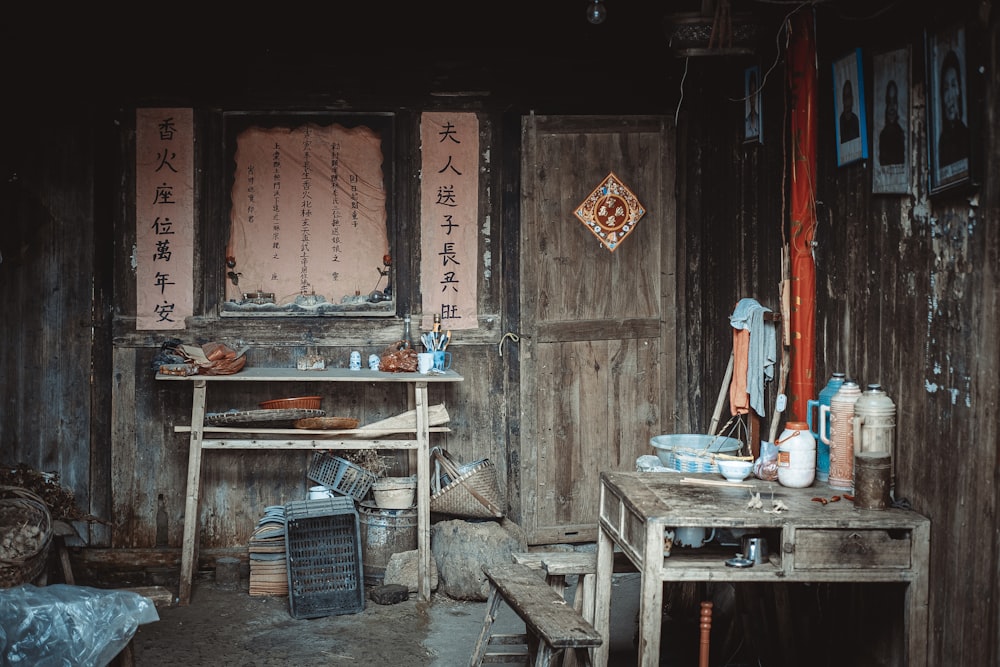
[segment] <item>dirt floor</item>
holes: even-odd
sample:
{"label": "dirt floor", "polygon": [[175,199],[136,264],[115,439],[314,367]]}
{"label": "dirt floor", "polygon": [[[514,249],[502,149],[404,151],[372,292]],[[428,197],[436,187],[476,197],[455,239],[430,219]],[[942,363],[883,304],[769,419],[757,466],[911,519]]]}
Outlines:
{"label": "dirt floor", "polygon": [[[393,667],[463,667],[468,664],[485,618],[485,601],[460,601],[435,592],[430,602],[420,601],[415,593],[399,604],[383,605],[366,598],[363,611],[305,619],[293,618],[288,596],[249,596],[249,570],[245,566],[237,588],[229,589],[217,583],[213,572],[200,571],[195,578],[190,605],[158,607],[159,621],[139,626],[131,643],[136,667],[194,666],[245,667],[389,665]],[[611,628],[609,665],[636,664],[638,573],[615,575],[612,588]],[[161,585],[176,594],[178,587],[177,568],[147,569],[128,572],[81,566],[74,568],[78,585],[113,588]],[[698,619],[696,605],[684,598],[684,605],[691,605],[690,622],[669,622],[665,615],[661,647],[661,666],[678,667],[698,664]],[[720,623],[713,633],[714,654],[713,665],[745,665],[750,663],[733,660],[736,652],[726,641],[727,632],[720,612],[729,605],[724,599],[715,599]],[[524,633],[524,625],[510,609],[502,605],[494,629],[498,633]],[[570,579],[567,595],[574,595],[575,582]]]}
{"label": "dirt floor", "polygon": [[[223,591],[209,581],[196,584],[190,606],[159,609],[160,621],[140,627],[133,641],[136,666],[209,665],[220,667],[250,667],[332,665],[411,665],[416,667],[433,665],[434,657],[424,645],[430,628],[429,604],[412,599],[395,605],[381,605],[368,601],[363,612],[297,620],[290,615],[288,597],[251,597],[246,590]],[[460,603],[443,598],[433,602],[461,608]]]}
{"label": "dirt floor", "polygon": [[[291,615],[288,596],[250,596],[246,577],[237,590],[225,590],[205,575],[195,581],[190,605],[159,608],[160,621],[140,626],[133,640],[134,663],[139,667],[186,666],[241,667],[387,665],[411,667],[459,667],[467,665],[482,626],[486,608],[485,602],[456,600],[435,592],[430,603],[419,600],[415,592],[398,604],[380,605],[367,598],[364,611],[299,620]],[[524,632],[524,626],[509,609],[502,608],[494,629],[499,632]],[[177,591],[174,581],[164,581],[168,588]]]}
{"label": "dirt floor", "polygon": [[[210,577],[196,580],[190,605],[159,608],[160,621],[140,626],[132,643],[137,667],[186,666],[240,667],[389,665],[400,667],[462,667],[467,666],[484,621],[486,602],[456,600],[435,592],[431,602],[420,601],[415,593],[408,600],[392,605],[380,605],[368,599],[362,612],[309,619],[293,619],[287,597],[250,597],[246,578],[238,590],[221,590]],[[610,664],[635,664],[632,628],[616,632],[620,640],[613,642]],[[493,629],[497,632],[523,633],[525,625],[508,609],[502,606]]]}
{"label": "dirt floor", "polygon": [[[193,666],[240,667],[389,665],[395,667],[466,667],[483,624],[487,603],[455,600],[437,592],[430,603],[418,600],[416,593],[397,605],[381,605],[367,599],[363,612],[310,619],[296,619],[291,616],[288,597],[250,597],[246,579],[239,590],[222,590],[210,579],[199,579],[195,584],[190,606],[159,609],[160,621],[139,627],[132,644],[137,667]],[[613,586],[611,651],[608,665],[635,665],[637,574],[617,575]],[[681,641],[665,626],[662,666],[679,667],[697,664],[697,623],[684,626]],[[501,633],[523,633],[524,625],[509,609],[502,605],[493,631]],[[713,664],[738,664],[718,659]],[[568,595],[575,593],[571,584]]]}

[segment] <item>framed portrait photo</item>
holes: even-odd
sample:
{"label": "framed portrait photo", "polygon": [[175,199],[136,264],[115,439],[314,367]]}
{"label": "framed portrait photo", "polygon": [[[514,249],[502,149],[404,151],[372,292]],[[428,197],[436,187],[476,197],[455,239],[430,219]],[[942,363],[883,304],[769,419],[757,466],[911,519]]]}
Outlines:
{"label": "framed portrait photo", "polygon": [[928,94],[927,105],[929,193],[935,194],[970,182],[970,157],[972,149],[969,114],[968,75],[966,52],[966,33],[964,27],[957,25],[932,34],[928,32],[926,36],[926,69]]}
{"label": "framed portrait photo", "polygon": [[761,80],[759,66],[751,66],[744,71],[744,143],[762,143],[762,132],[761,97],[759,93]]}
{"label": "framed portrait photo", "polygon": [[885,53],[877,54],[873,57],[873,83],[871,96],[873,112],[873,193],[908,194],[910,187],[910,101],[910,48],[904,48]]}
{"label": "framed portrait photo", "polygon": [[835,129],[837,160],[838,167],[868,158],[868,147],[867,126],[865,122],[865,101],[862,62],[862,50],[859,48],[833,62],[833,80],[835,111]]}

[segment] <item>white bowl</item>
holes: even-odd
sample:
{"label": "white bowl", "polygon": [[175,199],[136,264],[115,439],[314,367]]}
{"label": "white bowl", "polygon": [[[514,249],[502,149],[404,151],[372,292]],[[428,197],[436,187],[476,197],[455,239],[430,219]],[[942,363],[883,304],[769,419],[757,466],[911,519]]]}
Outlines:
{"label": "white bowl", "polygon": [[716,463],[722,475],[730,482],[737,482],[742,481],[748,477],[752,470],[753,464],[751,461],[745,461],[716,459]]}

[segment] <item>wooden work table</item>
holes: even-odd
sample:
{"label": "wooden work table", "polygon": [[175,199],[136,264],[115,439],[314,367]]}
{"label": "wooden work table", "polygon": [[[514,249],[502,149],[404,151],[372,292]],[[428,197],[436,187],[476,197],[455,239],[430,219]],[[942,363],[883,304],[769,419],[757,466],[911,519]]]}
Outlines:
{"label": "wooden work table", "polygon": [[[901,582],[907,584],[905,596],[905,664],[920,667],[927,664],[928,580],[930,520],[915,512],[901,509],[859,510],[848,500],[823,504],[811,499],[820,496],[830,499],[832,492],[824,484],[798,490],[751,478],[741,485],[728,484],[717,474],[602,472],[601,479],[595,622],[605,641],[596,651],[595,666],[607,665],[613,556],[616,546],[629,558],[641,574],[639,664],[645,667],[659,665],[663,581],[792,582]],[[732,554],[722,556],[707,549],[674,549],[665,558],[664,531],[683,526],[748,529],[768,537],[771,560],[748,568],[732,568],[724,563]],[[747,507],[752,493],[760,492],[761,509]],[[777,500],[788,509],[772,511]]]}
{"label": "wooden work table", "polygon": [[[429,425],[428,386],[434,384],[461,382],[464,378],[451,369],[440,374],[393,373],[364,369],[357,371],[340,368],[329,368],[321,371],[286,368],[258,368],[254,367],[229,375],[204,375],[180,376],[157,374],[156,380],[189,382],[193,385],[191,426],[177,426],[176,432],[190,432],[185,513],[178,603],[189,605],[194,568],[197,558],[198,513],[202,452],[211,449],[290,449],[341,450],[364,449],[413,450],[416,455],[418,536],[418,591],[423,599],[430,600],[430,476],[429,433],[449,430]],[[252,382],[403,383],[408,389],[408,409],[415,411],[415,427],[411,429],[395,429],[390,433],[361,429],[341,430],[278,429],[219,426],[206,427],[204,421],[208,385],[223,382]],[[392,433],[410,433],[412,438],[376,438]],[[218,437],[205,440],[206,433]]]}

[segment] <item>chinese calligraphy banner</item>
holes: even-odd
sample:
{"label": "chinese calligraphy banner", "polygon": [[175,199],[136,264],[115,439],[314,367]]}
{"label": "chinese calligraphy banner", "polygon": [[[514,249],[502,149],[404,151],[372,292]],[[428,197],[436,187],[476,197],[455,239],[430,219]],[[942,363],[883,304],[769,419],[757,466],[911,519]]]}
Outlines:
{"label": "chinese calligraphy banner", "polygon": [[136,111],[136,248],[135,263],[137,287],[136,330],[176,330],[185,328],[185,318],[193,314],[194,176],[193,148],[194,142],[193,111],[189,109],[165,109],[145,108]]}
{"label": "chinese calligraphy banner", "polygon": [[426,321],[434,314],[440,314],[443,329],[475,329],[478,325],[477,315],[479,127],[475,113],[426,112],[421,117],[422,172],[421,195],[421,280],[422,308]]}
{"label": "chinese calligraphy banner", "polygon": [[298,297],[320,295],[329,303],[347,302],[359,295],[367,295],[376,282],[389,246],[381,135],[367,127],[346,128],[336,124],[324,127],[312,123],[293,128],[249,128],[237,138],[236,171],[232,194],[231,234],[229,246],[230,279],[227,283],[227,297],[238,300],[246,293],[260,291],[273,294],[278,305],[295,302]]}

